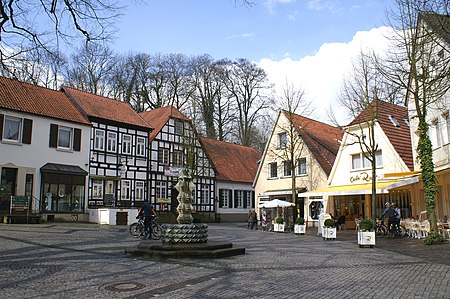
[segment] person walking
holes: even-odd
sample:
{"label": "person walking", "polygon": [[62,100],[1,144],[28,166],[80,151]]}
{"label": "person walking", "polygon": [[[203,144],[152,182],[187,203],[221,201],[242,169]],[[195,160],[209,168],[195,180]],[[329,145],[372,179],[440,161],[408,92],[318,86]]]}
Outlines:
{"label": "person walking", "polygon": [[254,210],[250,210],[249,215],[249,217],[250,229],[256,228],[254,229],[257,230],[257,216],[255,210],[253,209]]}
{"label": "person walking", "polygon": [[394,208],[394,205],[391,204],[388,209],[385,210],[381,216],[381,219],[384,219],[386,216],[388,219],[388,231],[392,234],[394,231],[394,225],[396,225],[398,216],[397,217],[397,213]]}
{"label": "person walking", "polygon": [[251,229],[250,228],[252,221],[251,219],[252,215],[252,211],[250,208],[248,212],[248,216],[247,223],[248,221],[247,228],[247,229]]}
{"label": "person walking", "polygon": [[261,217],[262,223],[261,221],[262,231],[266,231],[267,227],[267,215],[265,210],[264,209],[261,213]]}

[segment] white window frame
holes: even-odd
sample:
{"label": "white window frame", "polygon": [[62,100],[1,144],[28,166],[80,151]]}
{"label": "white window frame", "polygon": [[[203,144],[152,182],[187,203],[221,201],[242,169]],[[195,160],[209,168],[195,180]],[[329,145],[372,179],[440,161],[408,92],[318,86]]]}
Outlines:
{"label": "white window frame", "polygon": [[201,187],[201,204],[209,204],[210,202],[210,185],[208,184],[202,184]]}
{"label": "white window frame", "polygon": [[287,132],[282,132],[277,134],[277,148],[279,149],[283,149],[287,147]]}
{"label": "white window frame", "polygon": [[244,207],[243,205],[244,197],[243,195],[244,191],[242,190],[236,190],[235,194],[236,198],[235,200],[236,204],[237,209],[238,208],[242,208]]}
{"label": "white window frame", "polygon": [[224,208],[229,208],[229,199],[230,201],[229,194],[230,189],[222,189],[220,190],[221,194],[222,206]]}
{"label": "white window frame", "polygon": [[163,181],[156,181],[155,187],[155,191],[156,199],[161,198],[167,198],[167,182]]}
{"label": "white window frame", "polygon": [[[268,164],[268,173],[267,177],[270,178],[277,178],[278,176],[278,166],[277,162],[271,162],[269,163]],[[276,176],[272,176],[272,170],[271,172],[273,165],[275,165],[275,168]]]}
{"label": "white window frame", "polygon": [[117,132],[107,132],[107,151],[110,152],[117,152]]}
{"label": "white window frame", "polygon": [[181,150],[174,150],[172,154],[172,165],[175,166],[182,166],[183,164],[183,151]]}
{"label": "white window frame", "polygon": [[179,120],[175,119],[174,122],[174,134],[179,135],[183,135],[183,122]]}
{"label": "white window frame", "polygon": [[[57,144],[57,148],[62,149],[71,150],[73,147],[73,128],[71,128],[63,126],[58,126],[58,135]],[[62,132],[69,132],[69,145],[67,146],[61,144],[61,137],[63,136]]]}
{"label": "white window frame", "polygon": [[[360,170],[371,169],[372,165],[370,164],[372,164],[369,160],[366,154],[360,153],[358,154],[352,154],[351,157],[351,170]],[[376,168],[380,168],[383,167],[383,163],[382,152],[383,151],[379,150],[375,152],[376,158]],[[359,166],[360,167],[355,167],[355,162],[358,162]]]}
{"label": "white window frame", "polygon": [[121,180],[121,196],[120,194],[121,200],[131,200],[131,180]]}
{"label": "white window frame", "polygon": [[[300,176],[309,174],[308,173],[307,166],[307,161],[306,157],[300,157],[297,161],[296,174]],[[304,172],[300,171],[302,170],[302,165],[304,165]]]}
{"label": "white window frame", "polygon": [[247,207],[251,207],[252,205],[252,192],[250,191],[246,191],[245,194],[245,198]]}
{"label": "white window frame", "polygon": [[145,183],[142,181],[136,181],[135,184],[135,200],[144,200],[145,188]]}
{"label": "white window frame", "polygon": [[103,199],[104,195],[103,182],[103,180],[99,180],[93,179],[92,182],[92,197],[94,200],[98,200]]}
{"label": "white window frame", "polygon": [[139,137],[138,135],[136,145],[136,155],[139,156],[145,156],[145,137]]}
{"label": "white window frame", "polygon": [[95,129],[94,132],[94,149],[103,151],[104,150],[105,138],[105,131],[100,129]]}
{"label": "white window frame", "polygon": [[[18,143],[21,142],[22,134],[23,119],[15,117],[9,116],[4,116],[3,130],[2,135],[2,139],[5,141]],[[6,135],[8,127],[11,129],[11,125],[13,123],[18,123],[18,125],[17,132],[17,139],[8,138],[12,135],[13,134],[7,134]],[[8,126],[7,121],[10,125]]]}
{"label": "white window frame", "polygon": [[290,177],[292,175],[291,162],[289,161],[285,161],[281,162],[283,163],[283,176],[286,177]]}
{"label": "white window frame", "polygon": [[[122,134],[122,153],[130,155],[132,152],[132,136],[128,134]],[[130,138],[129,139],[129,140],[126,139]]]}
{"label": "white window frame", "polygon": [[159,148],[158,151],[158,163],[164,165],[168,165],[169,163],[169,149],[165,148]]}

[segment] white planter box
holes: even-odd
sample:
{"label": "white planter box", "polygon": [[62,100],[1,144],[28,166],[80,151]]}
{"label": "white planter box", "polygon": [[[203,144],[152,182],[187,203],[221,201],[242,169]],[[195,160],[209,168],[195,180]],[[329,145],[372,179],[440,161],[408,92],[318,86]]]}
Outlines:
{"label": "white planter box", "polygon": [[323,228],[322,233],[323,240],[324,239],[330,240],[332,239],[336,239],[336,228]]}
{"label": "white planter box", "polygon": [[358,234],[358,244],[360,247],[365,246],[369,246],[373,247],[375,244],[375,232],[367,232],[359,231]]}
{"label": "white planter box", "polygon": [[305,234],[306,230],[306,225],[302,225],[296,224],[294,226],[294,233],[297,234]]}
{"label": "white planter box", "polygon": [[285,224],[276,224],[275,222],[274,227],[274,232],[284,232],[285,226]]}

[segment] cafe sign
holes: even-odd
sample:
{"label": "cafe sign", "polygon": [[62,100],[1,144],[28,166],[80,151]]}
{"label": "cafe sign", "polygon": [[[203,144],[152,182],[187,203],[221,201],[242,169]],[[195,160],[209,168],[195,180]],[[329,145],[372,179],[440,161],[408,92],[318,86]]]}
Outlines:
{"label": "cafe sign", "polygon": [[371,182],[372,180],[372,176],[371,176],[366,172],[361,172],[358,174],[356,174],[350,177],[350,181],[351,183],[360,182]]}

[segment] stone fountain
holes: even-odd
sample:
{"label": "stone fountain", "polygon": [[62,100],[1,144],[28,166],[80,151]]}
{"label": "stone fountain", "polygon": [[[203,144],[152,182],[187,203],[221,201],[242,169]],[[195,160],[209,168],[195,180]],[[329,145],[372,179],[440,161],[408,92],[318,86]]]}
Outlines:
{"label": "stone fountain", "polygon": [[150,240],[143,240],[139,245],[128,247],[125,251],[129,255],[163,258],[218,258],[232,256],[241,254],[245,254],[245,248],[233,248],[233,243],[218,241],[208,241],[208,224],[194,224],[192,213],[192,193],[195,187],[192,181],[192,175],[189,170],[185,169],[180,172],[178,183],[175,186],[179,193],[177,197],[178,203],[177,210],[178,214],[177,220],[178,224],[164,224],[162,241]]}

